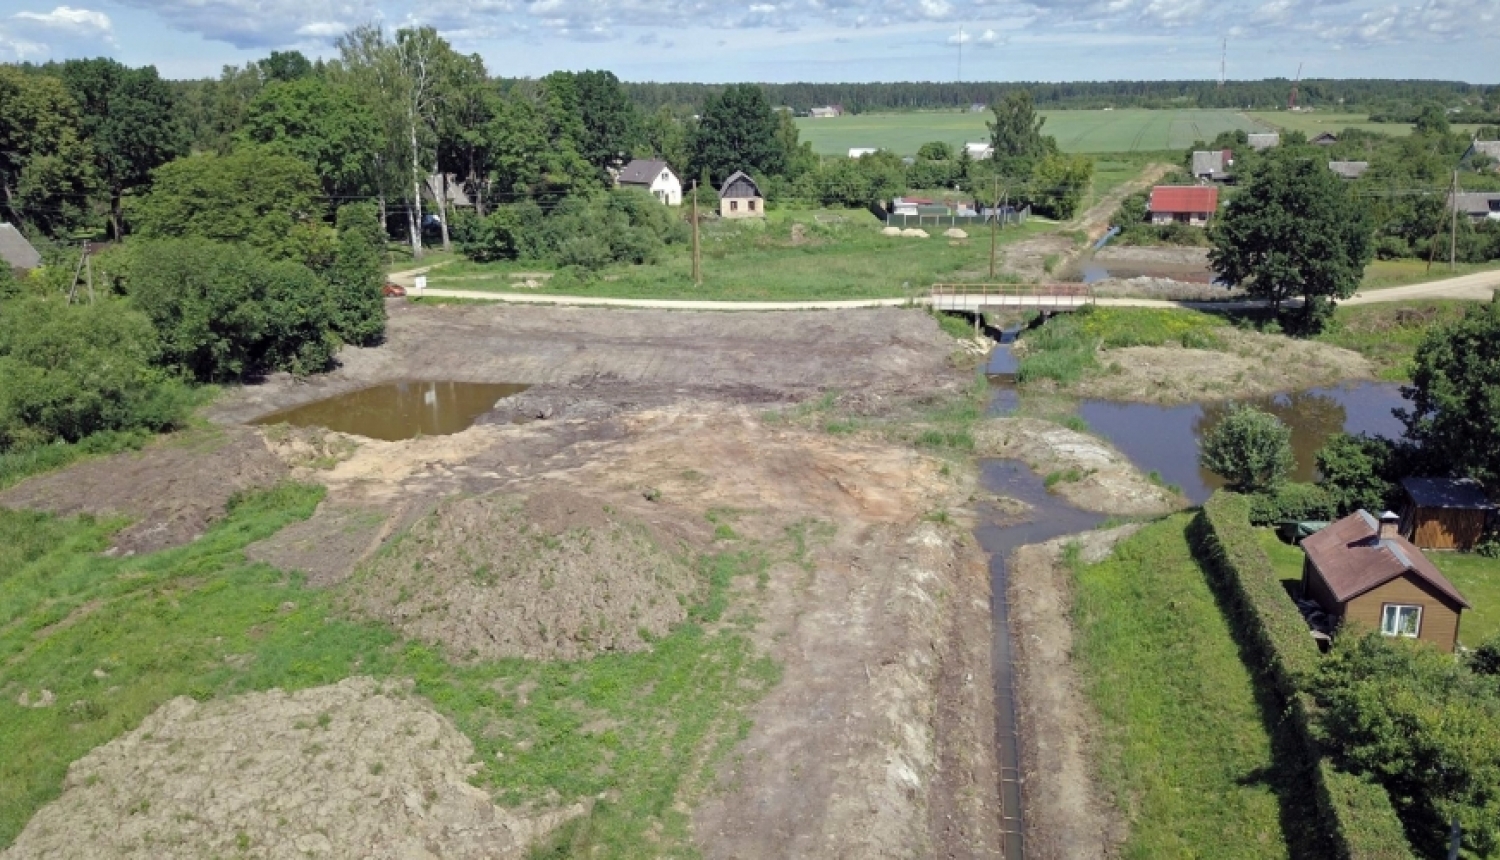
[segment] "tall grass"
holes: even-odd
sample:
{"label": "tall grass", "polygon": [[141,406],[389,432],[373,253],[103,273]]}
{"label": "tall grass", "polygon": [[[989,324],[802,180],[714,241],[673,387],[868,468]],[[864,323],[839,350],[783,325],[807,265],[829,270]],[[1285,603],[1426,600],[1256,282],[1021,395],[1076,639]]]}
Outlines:
{"label": "tall grass", "polygon": [[1091,306],[1074,313],[1057,315],[1039,328],[1023,333],[1024,352],[1019,363],[1017,378],[1022,383],[1047,380],[1063,385],[1072,384],[1100,367],[1097,350],[1141,346],[1179,345],[1186,348],[1214,350],[1224,349],[1224,339],[1217,333],[1227,325],[1217,317],[1196,311],[1128,308],[1107,308]]}
{"label": "tall grass", "polygon": [[1077,589],[1075,612],[1076,652],[1088,696],[1101,719],[1100,772],[1130,827],[1123,857],[1283,858],[1289,856],[1276,788],[1269,781],[1274,768],[1272,741],[1261,718],[1254,678],[1241,660],[1234,639],[1203,574],[1193,559],[1184,532],[1190,517],[1178,514],[1147,527],[1120,545],[1111,560],[1086,566],[1071,554]]}
{"label": "tall grass", "polygon": [[[758,575],[767,563],[804,553],[806,535],[790,536],[780,544],[704,558],[699,565],[707,595],[685,623],[641,653],[613,654],[572,662],[501,661],[459,666],[448,663],[434,645],[402,641],[386,627],[349,620],[333,610],[334,593],[307,589],[278,569],[246,560],[243,548],[312,513],[323,493],[320,487],[287,485],[237,499],[228,515],[193,544],[131,559],[100,556],[116,524],[0,510],[0,691],[0,848],[11,842],[37,808],[58,795],[68,765],[92,748],[129,730],[168,699],[185,694],[201,700],[274,687],[292,690],[335,682],[352,674],[408,678],[476,744],[476,782],[503,803],[568,803],[609,793],[586,818],[568,825],[549,848],[557,856],[692,856],[686,815],[674,804],[684,793],[702,789],[713,761],[743,731],[743,709],[775,681],[777,667],[757,655],[744,634],[746,619],[726,617],[727,592],[736,577]],[[16,703],[21,690],[37,696],[44,689],[55,695],[56,707],[26,708]],[[583,731],[590,722],[613,726],[606,731]]]}

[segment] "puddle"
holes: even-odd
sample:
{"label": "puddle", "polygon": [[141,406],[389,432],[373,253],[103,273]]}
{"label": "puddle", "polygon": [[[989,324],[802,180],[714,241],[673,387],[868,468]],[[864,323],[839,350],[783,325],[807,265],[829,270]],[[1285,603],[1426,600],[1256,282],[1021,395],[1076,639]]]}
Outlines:
{"label": "puddle", "polygon": [[273,413],[251,422],[260,425],[286,423],[298,426],[312,426],[387,441],[394,441],[424,436],[453,434],[468,428],[479,416],[492,409],[498,400],[526,390],[529,386],[517,384],[438,381],[399,381],[365,388]]}
{"label": "puddle", "polygon": [[1046,490],[1043,479],[1018,460],[981,460],[981,485],[989,492],[1022,500],[1033,506],[1026,522],[1003,525],[1000,513],[987,506],[980,506],[980,523],[973,532],[988,555],[992,587],[992,616],[995,634],[992,649],[997,715],[997,748],[1001,777],[1000,792],[1003,857],[1023,858],[1022,826],[1024,807],[1020,770],[1012,647],[1009,618],[1007,561],[1012,552],[1019,547],[1093,529],[1105,519],[1102,515],[1077,509]]}
{"label": "puddle", "polygon": [[[1192,503],[1203,503],[1222,480],[1198,466],[1198,444],[1203,434],[1222,420],[1230,404],[1226,402],[1174,406],[1092,400],[1081,403],[1079,412],[1094,433],[1106,438],[1144,472],[1157,471],[1166,483],[1178,485]],[[1292,428],[1291,439],[1296,461],[1292,479],[1311,482],[1316,476],[1315,453],[1331,435],[1340,432],[1363,433],[1398,438],[1404,429],[1391,410],[1408,405],[1401,397],[1398,384],[1369,382],[1345,386],[1322,388],[1241,400],[1278,416]]]}

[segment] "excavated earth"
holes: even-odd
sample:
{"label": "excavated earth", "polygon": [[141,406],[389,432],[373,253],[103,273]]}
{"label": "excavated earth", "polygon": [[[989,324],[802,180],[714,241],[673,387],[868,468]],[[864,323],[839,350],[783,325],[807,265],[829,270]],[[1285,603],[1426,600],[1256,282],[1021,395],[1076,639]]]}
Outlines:
{"label": "excavated earth", "polygon": [[[251,556],[305,575],[310,586],[331,589],[345,610],[439,645],[456,662],[490,658],[571,659],[640,647],[684,617],[682,607],[702,585],[689,563],[702,550],[809,535],[804,553],[771,560],[759,582],[738,582],[729,596],[757,648],[780,665],[779,682],[750,711],[747,733],[673,804],[690,813],[696,849],[709,858],[999,856],[989,578],[984,555],[966,529],[976,478],[964,464],[940,461],[879,433],[830,433],[797,416],[825,401],[854,416],[911,415],[972,381],[949,361],[955,345],[924,313],[894,309],[844,312],[699,314],[393,302],[387,345],[344,351],[338,371],[308,381],[282,377],[226,394],[209,414],[221,430],[200,445],[185,437],[17,485],[0,503],[129,516],[153,540],[122,545],[124,551],[189,542],[223,512],[232,493],[290,478],[324,484],[328,494],[312,517],[248,548]],[[35,816],[6,857],[50,856],[160,856],[515,856],[590,799],[561,797],[547,809],[499,809],[464,783],[471,749],[418,697],[353,679],[329,688],[165,705],[142,726],[75,763],[62,796]],[[531,384],[463,432],[391,442],[244,424],[267,413],[381,382],[412,378]]]}

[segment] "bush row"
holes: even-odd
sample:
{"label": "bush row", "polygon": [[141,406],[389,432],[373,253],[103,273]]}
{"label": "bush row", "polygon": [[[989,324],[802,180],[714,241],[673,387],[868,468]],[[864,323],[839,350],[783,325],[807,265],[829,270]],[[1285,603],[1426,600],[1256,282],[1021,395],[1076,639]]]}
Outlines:
{"label": "bush row", "polygon": [[1285,520],[1299,521],[1326,521],[1332,519],[1337,507],[1337,501],[1325,488],[1317,484],[1294,482],[1285,482],[1268,491],[1247,496],[1249,507],[1249,524],[1257,526],[1274,526]]}
{"label": "bush row", "polygon": [[1313,791],[1322,817],[1333,824],[1331,831],[1338,857],[1348,860],[1409,860],[1412,856],[1403,831],[1385,789],[1358,776],[1339,771],[1324,757],[1313,737],[1311,722],[1316,708],[1306,691],[1319,664],[1319,652],[1294,604],[1290,601],[1250,526],[1251,499],[1220,491],[1209,500],[1192,524],[1194,549],[1227,604],[1231,622],[1251,656],[1261,666],[1286,713],[1309,762],[1316,765],[1311,772]]}

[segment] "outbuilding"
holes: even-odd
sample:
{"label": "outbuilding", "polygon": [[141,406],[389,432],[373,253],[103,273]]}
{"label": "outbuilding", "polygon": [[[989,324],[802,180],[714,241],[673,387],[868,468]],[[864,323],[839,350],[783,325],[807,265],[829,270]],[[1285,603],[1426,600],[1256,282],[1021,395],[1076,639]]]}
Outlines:
{"label": "outbuilding", "polygon": [[1152,224],[1159,225],[1174,223],[1183,223],[1195,226],[1205,226],[1218,208],[1219,189],[1214,186],[1156,186],[1151,191],[1148,209]]}
{"label": "outbuilding", "polygon": [[763,196],[754,180],[742,171],[737,171],[726,179],[719,190],[721,217],[730,219],[747,218],[765,218]]}
{"label": "outbuilding", "polygon": [[1461,612],[1470,606],[1463,596],[1417,548],[1399,534],[1400,517],[1388,511],[1378,519],[1366,511],[1360,510],[1301,540],[1306,555],[1302,583],[1303,597],[1313,600],[1338,624],[1354,623],[1392,637],[1419,639],[1450,653],[1457,647]]}
{"label": "outbuilding", "polygon": [[1495,509],[1483,487],[1475,480],[1467,478],[1408,477],[1401,481],[1406,497],[1401,520],[1401,531],[1415,545],[1424,549],[1453,550],[1470,550],[1479,542]]}

